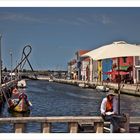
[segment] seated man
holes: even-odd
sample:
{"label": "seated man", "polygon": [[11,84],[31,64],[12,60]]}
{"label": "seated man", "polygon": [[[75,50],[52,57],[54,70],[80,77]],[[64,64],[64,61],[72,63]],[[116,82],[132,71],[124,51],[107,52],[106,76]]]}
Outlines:
{"label": "seated man", "polygon": [[118,106],[116,97],[114,93],[112,92],[111,92],[106,95],[108,96],[104,98],[101,104],[101,109],[100,107],[101,114],[104,120],[106,121],[110,121],[111,123],[111,132],[119,132],[119,121],[116,116],[117,114],[117,108]]}

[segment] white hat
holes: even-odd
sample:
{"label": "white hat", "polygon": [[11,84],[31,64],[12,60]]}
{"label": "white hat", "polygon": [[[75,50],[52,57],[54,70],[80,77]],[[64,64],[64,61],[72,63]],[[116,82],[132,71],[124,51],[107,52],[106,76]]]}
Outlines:
{"label": "white hat", "polygon": [[115,90],[110,90],[108,94],[107,92],[107,96],[111,95],[114,96],[115,96],[114,91]]}

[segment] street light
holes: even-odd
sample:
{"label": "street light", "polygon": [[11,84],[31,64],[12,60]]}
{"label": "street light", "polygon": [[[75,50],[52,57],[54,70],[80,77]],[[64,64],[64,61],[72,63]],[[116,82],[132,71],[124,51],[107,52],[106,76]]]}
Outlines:
{"label": "street light", "polygon": [[0,34],[0,84],[2,84],[2,65],[1,52],[1,44],[2,34]]}
{"label": "street light", "polygon": [[11,82],[12,80],[12,49],[10,49],[11,62]]}

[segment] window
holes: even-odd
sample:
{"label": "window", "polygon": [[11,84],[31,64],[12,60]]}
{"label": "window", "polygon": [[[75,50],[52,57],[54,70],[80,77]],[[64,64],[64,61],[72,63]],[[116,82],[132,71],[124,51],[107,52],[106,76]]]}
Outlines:
{"label": "window", "polygon": [[127,61],[127,57],[123,57],[123,63],[126,63]]}
{"label": "window", "polygon": [[138,75],[137,80],[140,81],[140,70],[138,70]]}

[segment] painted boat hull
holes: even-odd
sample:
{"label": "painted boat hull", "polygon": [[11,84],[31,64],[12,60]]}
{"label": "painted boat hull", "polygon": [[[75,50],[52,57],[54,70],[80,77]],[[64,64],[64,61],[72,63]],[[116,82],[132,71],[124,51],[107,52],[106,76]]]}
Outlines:
{"label": "painted boat hull", "polygon": [[10,111],[14,112],[12,111],[21,113],[30,112],[30,106],[29,102],[24,99],[19,100],[15,99],[12,99],[13,105],[9,108],[9,112]]}

